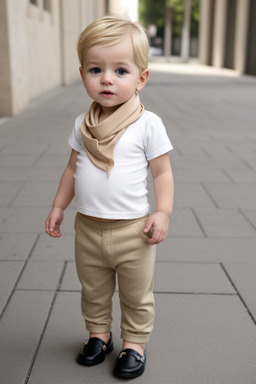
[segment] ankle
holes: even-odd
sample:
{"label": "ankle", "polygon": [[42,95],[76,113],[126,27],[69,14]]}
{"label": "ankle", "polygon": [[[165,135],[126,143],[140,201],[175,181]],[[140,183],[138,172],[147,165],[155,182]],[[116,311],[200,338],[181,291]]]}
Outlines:
{"label": "ankle", "polygon": [[98,338],[102,340],[107,344],[110,339],[110,333],[94,333],[90,332],[90,338],[94,338],[94,337]]}
{"label": "ankle", "polygon": [[145,344],[140,344],[128,342],[124,340],[123,345],[123,350],[126,349],[132,349],[139,353],[139,354],[143,356],[144,354],[145,348]]}

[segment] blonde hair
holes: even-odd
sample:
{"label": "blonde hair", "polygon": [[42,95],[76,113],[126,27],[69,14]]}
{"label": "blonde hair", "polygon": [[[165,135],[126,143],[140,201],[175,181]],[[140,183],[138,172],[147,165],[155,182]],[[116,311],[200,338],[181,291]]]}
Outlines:
{"label": "blonde hair", "polygon": [[86,27],[80,35],[78,39],[77,46],[78,55],[81,66],[83,66],[84,58],[86,53],[90,47],[98,45],[110,46],[119,43],[127,34],[131,36],[134,52],[134,59],[136,64],[141,72],[147,69],[148,65],[149,46],[146,34],[141,26],[137,23],[132,22],[128,20],[111,16],[106,16],[96,20]]}

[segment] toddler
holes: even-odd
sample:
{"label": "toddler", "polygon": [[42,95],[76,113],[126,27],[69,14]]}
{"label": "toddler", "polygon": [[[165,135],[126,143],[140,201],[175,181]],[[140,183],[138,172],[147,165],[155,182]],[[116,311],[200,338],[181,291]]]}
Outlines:
{"label": "toddler", "polygon": [[[135,378],[144,373],[146,359],[145,345],[149,340],[153,326],[154,312],[153,282],[156,246],[166,238],[173,202],[173,178],[168,154],[172,147],[160,118],[152,112],[146,111],[140,101],[138,92],[146,85],[149,76],[148,65],[148,42],[147,37],[141,26],[128,20],[107,16],[93,22],[79,35],[78,46],[81,79],[86,90],[93,101],[88,113],[83,113],[76,118],[72,132],[68,142],[71,147],[71,155],[60,181],[59,187],[45,225],[46,232],[51,236],[57,238],[61,236],[60,226],[64,216],[64,211],[75,197],[77,212],[75,223],[75,252],[77,272],[82,286],[82,311],[89,337],[76,359],[79,364],[90,366],[103,362],[107,353],[113,351],[113,339],[111,330],[112,318],[112,301],[117,275],[121,313],[121,337],[123,341],[123,347],[116,361],[114,375],[125,378]],[[147,175],[149,167],[152,174],[156,204],[155,212],[151,214],[147,197]]]}

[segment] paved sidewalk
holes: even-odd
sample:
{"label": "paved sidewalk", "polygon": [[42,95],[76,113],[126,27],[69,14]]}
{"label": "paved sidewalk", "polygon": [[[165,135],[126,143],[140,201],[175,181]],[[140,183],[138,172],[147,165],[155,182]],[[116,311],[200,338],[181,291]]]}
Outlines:
{"label": "paved sidewalk", "polygon": [[[171,219],[168,239],[158,247],[155,284],[156,312],[155,328],[149,346],[146,373],[130,383],[164,384],[256,384],[256,278],[256,79],[252,77],[236,77],[232,71],[217,71],[209,68],[192,65],[153,63],[150,81],[140,96],[146,107],[162,117],[175,149],[171,155],[175,181],[175,209]],[[75,270],[73,247],[74,234],[73,223],[75,211],[73,205],[68,209],[63,227],[64,234],[61,240],[52,239],[44,234],[44,223],[57,187],[60,176],[69,156],[69,148],[66,142],[76,116],[88,108],[90,101],[80,84],[58,89],[35,103],[25,112],[0,124],[0,309],[1,313],[0,334],[0,384],[96,384],[124,382],[112,377],[112,368],[121,346],[119,326],[120,317],[117,294],[114,299],[114,332],[115,352],[107,356],[105,363],[96,367],[86,368],[76,365],[75,358],[86,335],[80,311],[80,289]]]}

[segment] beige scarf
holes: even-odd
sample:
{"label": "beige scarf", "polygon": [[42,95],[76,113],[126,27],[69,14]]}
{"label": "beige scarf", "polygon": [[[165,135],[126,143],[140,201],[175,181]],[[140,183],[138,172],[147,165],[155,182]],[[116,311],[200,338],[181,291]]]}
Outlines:
{"label": "beige scarf", "polygon": [[99,123],[99,117],[102,111],[101,105],[96,102],[93,102],[90,109],[80,127],[83,140],[87,153],[90,159],[96,166],[109,174],[114,165],[113,154],[115,145],[130,124],[137,120],[142,114],[144,110],[144,106],[140,102],[138,93],[136,91],[135,95],[123,104],[106,119]]}

